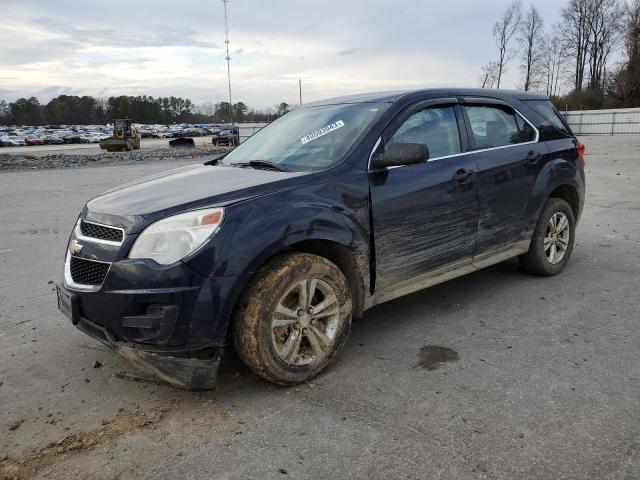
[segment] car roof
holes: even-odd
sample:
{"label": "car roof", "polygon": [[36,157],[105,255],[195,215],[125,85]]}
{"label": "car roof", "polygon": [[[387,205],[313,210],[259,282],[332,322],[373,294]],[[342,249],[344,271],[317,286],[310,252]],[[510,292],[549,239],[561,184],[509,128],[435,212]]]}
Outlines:
{"label": "car roof", "polygon": [[424,89],[396,91],[365,93],[339,97],[307,103],[303,106],[313,106],[343,104],[354,103],[393,103],[397,101],[409,97],[432,98],[441,97],[456,97],[460,96],[465,97],[490,97],[508,101],[513,99],[526,100],[548,100],[548,96],[537,93],[513,90],[469,88],[433,88],[431,89]]}

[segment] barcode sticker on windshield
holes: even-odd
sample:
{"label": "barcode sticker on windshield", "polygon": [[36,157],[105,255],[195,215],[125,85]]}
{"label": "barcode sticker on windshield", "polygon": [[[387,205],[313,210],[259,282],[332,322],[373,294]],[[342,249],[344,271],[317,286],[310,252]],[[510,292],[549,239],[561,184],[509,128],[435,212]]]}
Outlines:
{"label": "barcode sticker on windshield", "polygon": [[308,143],[318,138],[338,129],[345,126],[344,122],[341,120],[339,120],[327,126],[313,132],[300,139],[303,145]]}

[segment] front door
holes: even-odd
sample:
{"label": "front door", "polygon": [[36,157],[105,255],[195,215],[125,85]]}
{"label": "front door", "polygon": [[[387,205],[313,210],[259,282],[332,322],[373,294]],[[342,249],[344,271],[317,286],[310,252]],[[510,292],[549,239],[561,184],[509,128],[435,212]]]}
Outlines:
{"label": "front door", "polygon": [[462,119],[456,103],[458,102],[415,107],[405,113],[383,137],[383,143],[424,143],[430,152],[428,162],[370,172],[370,184],[376,268],[376,289],[383,289],[419,276],[454,261],[474,255],[478,220],[476,164],[472,153],[466,153],[466,138],[460,135]]}

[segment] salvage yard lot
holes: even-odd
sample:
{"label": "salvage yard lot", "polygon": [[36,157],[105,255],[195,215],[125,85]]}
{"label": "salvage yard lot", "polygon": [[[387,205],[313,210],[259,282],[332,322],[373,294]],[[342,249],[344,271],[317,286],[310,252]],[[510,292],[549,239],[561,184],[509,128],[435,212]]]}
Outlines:
{"label": "salvage yard lot", "polygon": [[[353,325],[350,339],[335,365],[312,383],[282,389],[257,379],[231,355],[226,361],[217,391],[193,394],[134,380],[135,371],[101,345],[75,330],[56,310],[54,284],[59,280],[67,237],[85,200],[113,186],[136,177],[187,164],[179,161],[0,174],[0,454],[0,477],[49,478],[492,478],[640,478],[640,330],[640,137],[583,137],[587,150],[587,199],[571,261],[562,275],[543,279],[524,273],[513,260],[374,308]],[[447,363],[426,369],[424,346],[448,347],[458,353]]]}

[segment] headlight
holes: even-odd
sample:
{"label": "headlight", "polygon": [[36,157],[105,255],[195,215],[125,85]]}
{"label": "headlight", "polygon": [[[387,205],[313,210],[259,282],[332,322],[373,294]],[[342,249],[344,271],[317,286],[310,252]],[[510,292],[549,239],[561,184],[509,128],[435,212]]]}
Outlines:
{"label": "headlight", "polygon": [[129,258],[143,258],[152,259],[161,264],[167,265],[178,261],[196,250],[217,231],[224,218],[224,208],[211,208],[184,213],[157,221],[146,228],[137,238],[129,254]]}

